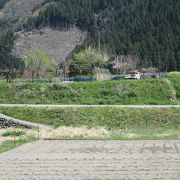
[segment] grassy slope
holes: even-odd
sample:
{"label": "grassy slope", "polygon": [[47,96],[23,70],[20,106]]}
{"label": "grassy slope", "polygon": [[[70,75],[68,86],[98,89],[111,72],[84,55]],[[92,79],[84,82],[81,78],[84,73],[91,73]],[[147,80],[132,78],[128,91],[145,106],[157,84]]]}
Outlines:
{"label": "grassy slope", "polygon": [[121,108],[99,107],[100,108],[89,107],[83,108],[85,107],[73,108],[69,107],[63,108],[33,108],[23,107],[25,108],[19,107],[8,107],[10,108],[5,107],[1,107],[0,112],[13,117],[30,121],[49,125],[64,126],[71,126],[75,127],[86,126],[90,128],[95,127],[117,128],[135,127],[139,128],[148,127],[156,128],[157,127],[164,127],[174,125],[180,125],[180,109],[176,108],[164,109],[143,109],[125,108]]}
{"label": "grassy slope", "polygon": [[7,151],[8,151],[17,147],[24,144],[35,141],[36,140],[38,139],[35,138],[23,138],[25,139],[14,140],[16,141],[8,140],[0,144],[0,153]]}
{"label": "grassy slope", "polygon": [[[144,109],[122,108],[111,108],[107,107],[95,108],[49,108],[13,108],[4,108],[0,107],[0,112],[5,114],[11,116],[21,119],[28,120],[28,121],[41,123],[55,126],[56,127],[62,126],[75,127],[81,127],[85,126],[88,128],[103,127],[111,131],[116,132],[120,130],[133,133],[137,133],[140,137],[134,139],[165,139],[180,139],[180,109],[170,108],[172,109]],[[114,133],[113,137],[120,139],[133,139],[131,138],[122,136],[122,134],[118,135]]]}
{"label": "grassy slope", "polygon": [[168,77],[169,82],[170,81],[176,92],[177,100],[178,98],[180,102],[180,73],[169,73],[167,79]]}
{"label": "grassy slope", "polygon": [[68,84],[58,84],[36,83],[18,83],[8,84],[1,82],[0,85],[0,103],[8,103],[47,104],[177,104],[179,101],[172,101],[173,93],[171,85],[164,79],[161,80],[157,79],[148,79],[139,81],[133,80],[110,81],[102,82],[74,83]]}

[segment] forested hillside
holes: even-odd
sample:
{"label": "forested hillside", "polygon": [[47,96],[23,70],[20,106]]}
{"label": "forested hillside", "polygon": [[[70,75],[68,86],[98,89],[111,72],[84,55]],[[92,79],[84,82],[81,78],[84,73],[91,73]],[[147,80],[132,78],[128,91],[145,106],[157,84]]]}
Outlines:
{"label": "forested hillside", "polygon": [[24,27],[28,29],[39,28],[46,26],[50,26],[54,28],[69,28],[73,26],[77,26],[85,30],[88,30],[89,34],[87,39],[84,45],[88,45],[90,44],[97,45],[99,30],[101,37],[101,48],[107,50],[113,54],[122,54],[120,55],[133,54],[138,55],[139,59],[139,66],[147,67],[148,66],[155,66],[163,70],[180,70],[180,1],[174,0],[47,0],[40,6],[34,8],[33,16],[29,19]]}

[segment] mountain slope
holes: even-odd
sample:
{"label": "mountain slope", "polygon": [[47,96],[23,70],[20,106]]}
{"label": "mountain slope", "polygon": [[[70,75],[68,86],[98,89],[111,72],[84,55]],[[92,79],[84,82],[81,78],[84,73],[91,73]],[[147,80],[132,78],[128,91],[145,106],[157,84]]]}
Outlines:
{"label": "mountain slope", "polygon": [[[43,49],[49,53],[54,59],[56,63],[60,62],[65,60],[68,55],[73,51],[76,46],[84,42],[84,40],[86,37],[86,32],[83,32],[77,28],[72,28],[66,31],[64,30],[57,30],[49,28],[45,28],[41,29],[38,29],[26,32],[27,31],[22,30],[15,33],[18,34],[18,38],[15,43],[13,50],[13,54],[14,54],[22,58],[26,58],[28,51],[32,48],[39,48]],[[4,30],[7,28],[11,28],[17,30],[21,29],[22,24],[25,22],[28,17],[34,16],[34,13],[32,11],[35,7],[43,2],[43,0],[0,0],[0,29]]]}
{"label": "mountain slope", "polygon": [[31,18],[27,21],[26,28],[30,29],[33,28],[40,28],[46,26],[50,26],[54,28],[60,27],[67,28],[67,29],[74,25],[80,27],[89,31],[88,42],[90,44],[97,44],[98,34],[99,30],[101,33],[101,44],[103,49],[108,49],[110,52],[120,54],[135,54],[140,58],[139,65],[144,67],[151,66],[155,66],[163,70],[180,70],[180,62],[178,57],[180,53],[180,1],[172,0],[134,0],[130,1],[124,0],[52,0],[46,0],[40,8],[36,16]]}
{"label": "mountain slope", "polygon": [[[11,18],[9,19],[24,18],[30,16],[32,11],[33,7],[41,3],[42,3],[43,0],[6,0],[7,2],[4,4],[3,9],[0,10],[0,16],[1,20],[3,18],[7,19]],[[1,1],[4,2],[2,1],[6,2],[4,0],[0,0],[1,3]]]}
{"label": "mountain slope", "polygon": [[[0,0],[2,4],[2,8],[0,11],[0,29],[4,29],[8,27],[17,31],[26,29],[30,32],[34,30],[41,32],[41,29],[48,27],[52,28],[54,32],[68,30],[77,27],[84,31],[88,32],[84,45],[85,48],[90,45],[97,46],[98,42],[98,35],[100,31],[101,43],[101,49],[106,50],[112,54],[129,55],[135,55],[139,57],[139,67],[146,67],[153,66],[165,71],[180,70],[180,1],[174,0],[102,0],[24,0]],[[44,41],[40,37],[38,43],[27,42],[22,38],[23,34],[22,35],[17,43],[24,44],[29,44],[26,46],[39,46],[43,48]],[[61,42],[57,42],[66,48],[66,40],[67,40],[67,47],[73,39],[69,38],[70,39],[63,40],[65,44]],[[51,42],[45,49],[49,49],[50,53],[54,54],[54,47]],[[23,46],[19,51],[16,47],[17,52],[22,51],[20,55],[24,54],[29,48],[25,49],[25,51]],[[79,32],[82,36],[82,43],[85,38],[81,30]],[[62,56],[63,60],[65,55],[70,53],[69,51]],[[78,41],[74,35],[74,39]],[[67,48],[71,50],[73,48]],[[56,52],[54,56],[57,56]]]}
{"label": "mountain slope", "polygon": [[83,43],[85,38],[86,38],[86,32],[83,32],[77,28],[72,28],[67,31],[59,30],[54,30],[50,28],[44,28],[40,30],[35,30],[27,32],[23,32],[23,31],[18,32],[19,37],[15,44],[13,51],[14,53],[23,58],[25,58],[28,52],[31,48],[40,48],[45,50],[50,56],[54,58],[55,61],[58,65],[58,62],[64,61],[69,54],[73,51],[76,46],[81,44]]}

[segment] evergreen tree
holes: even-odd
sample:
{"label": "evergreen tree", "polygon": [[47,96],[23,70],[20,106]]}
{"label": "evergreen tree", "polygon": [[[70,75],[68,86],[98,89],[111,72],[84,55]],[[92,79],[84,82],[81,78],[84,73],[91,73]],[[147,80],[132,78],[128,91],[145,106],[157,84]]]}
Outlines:
{"label": "evergreen tree", "polygon": [[17,72],[23,72],[24,68],[24,62],[19,58],[11,54],[11,51],[13,47],[14,43],[14,41],[16,38],[13,32],[9,31],[1,33],[0,34],[0,74],[6,76],[7,80],[7,81],[11,81],[11,76],[15,76]]}
{"label": "evergreen tree", "polygon": [[180,49],[177,53],[176,57],[177,63],[177,70],[180,71]]}

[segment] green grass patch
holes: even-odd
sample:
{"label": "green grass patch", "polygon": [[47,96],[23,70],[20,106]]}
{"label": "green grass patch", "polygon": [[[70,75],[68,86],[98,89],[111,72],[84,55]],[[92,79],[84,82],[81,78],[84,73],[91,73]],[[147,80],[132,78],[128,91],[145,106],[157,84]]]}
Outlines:
{"label": "green grass patch", "polygon": [[19,130],[13,130],[15,131],[11,130],[9,130],[7,131],[1,135],[5,137],[11,136],[15,136],[18,137],[26,134],[25,131]]}
{"label": "green grass patch", "polygon": [[84,108],[80,107],[76,108],[69,107],[63,108],[27,108],[29,107],[4,108],[0,107],[0,112],[6,115],[25,120],[54,126],[55,127],[65,126],[70,127],[80,127],[95,128],[102,127],[112,132],[112,138],[127,139],[180,139],[180,108],[154,109],[149,109],[123,108],[101,107],[96,108],[92,107],[88,107]]}
{"label": "green grass patch", "polygon": [[26,138],[13,141],[12,140],[8,140],[0,144],[0,153],[7,151],[8,151],[17,147],[24,144],[35,141],[36,140],[38,140],[36,138],[32,137],[30,138]]}
{"label": "green grass patch", "polygon": [[165,79],[147,79],[145,80],[124,80],[116,81],[94,82],[84,82],[64,84],[33,83],[26,83],[16,82],[11,84],[7,84],[3,82],[0,83],[0,101],[2,104],[5,103],[16,104],[14,103],[23,104],[91,104],[89,105],[96,104],[152,104],[156,105],[163,104],[177,104],[180,102],[174,99],[174,89],[177,90],[177,95],[179,98],[178,92],[178,88],[179,78],[175,81],[171,80],[175,83],[170,83]]}
{"label": "green grass patch", "polygon": [[180,71],[179,73],[173,72],[175,73],[169,73],[167,79],[168,77],[168,79],[172,84],[172,85],[174,88],[175,89],[177,98],[180,100]]}

